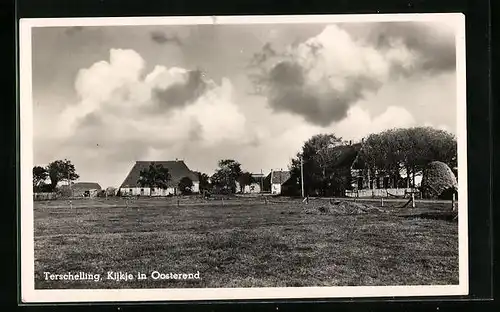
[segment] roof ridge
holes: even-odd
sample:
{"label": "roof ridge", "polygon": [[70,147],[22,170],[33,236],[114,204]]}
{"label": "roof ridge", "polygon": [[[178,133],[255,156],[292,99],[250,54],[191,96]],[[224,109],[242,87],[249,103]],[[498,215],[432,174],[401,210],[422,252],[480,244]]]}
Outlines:
{"label": "roof ridge", "polygon": [[128,173],[122,183],[120,188],[129,187],[137,185],[137,180],[140,174],[140,171],[146,169],[149,164],[155,163],[160,165],[162,164],[168,169],[171,176],[169,183],[178,183],[175,181],[183,176],[186,176],[190,178],[194,181],[199,181],[197,175],[187,165],[184,160],[176,160],[153,161],[149,160],[137,160]]}
{"label": "roof ridge", "polygon": [[185,160],[179,159],[175,160],[136,160],[136,163],[143,162],[182,162]]}

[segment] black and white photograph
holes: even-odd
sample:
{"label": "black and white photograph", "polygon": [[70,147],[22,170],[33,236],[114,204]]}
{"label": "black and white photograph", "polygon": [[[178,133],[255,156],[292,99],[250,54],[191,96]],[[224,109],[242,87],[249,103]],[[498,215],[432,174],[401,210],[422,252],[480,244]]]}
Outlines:
{"label": "black and white photograph", "polygon": [[465,57],[465,17],[461,14],[425,14],[152,17],[20,19],[21,253],[21,287],[23,302],[130,301],[439,296],[468,294]]}

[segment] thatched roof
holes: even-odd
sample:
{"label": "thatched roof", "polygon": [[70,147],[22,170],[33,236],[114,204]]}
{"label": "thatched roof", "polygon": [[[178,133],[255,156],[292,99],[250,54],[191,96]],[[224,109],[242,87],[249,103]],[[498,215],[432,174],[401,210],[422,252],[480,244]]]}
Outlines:
{"label": "thatched roof", "polygon": [[289,171],[271,171],[273,172],[269,174],[272,176],[272,180],[271,183],[274,184],[282,184],[286,182],[287,182],[291,175]]}
{"label": "thatched roof", "polygon": [[439,198],[445,191],[454,190],[456,191],[458,187],[456,178],[449,166],[442,162],[438,161],[434,161],[429,163],[426,169],[424,170],[421,184],[421,188],[423,193],[425,197],[430,198]]}
{"label": "thatched roof", "polygon": [[[93,182],[77,182],[71,184],[71,190],[76,191],[83,191],[98,190],[102,190],[101,186],[97,183]],[[61,185],[58,189],[63,191],[67,190],[70,190],[70,186],[68,185]]]}
{"label": "thatched roof", "polygon": [[72,184],[72,189],[74,190],[78,189],[79,190],[101,190],[101,186],[97,183],[91,182],[79,182]]}
{"label": "thatched roof", "polygon": [[200,181],[199,180],[198,176],[188,168],[184,161],[180,160],[173,161],[137,161],[125,179],[120,188],[127,188],[140,187],[138,181],[140,176],[140,172],[149,168],[150,164],[162,165],[163,167],[168,169],[171,179],[166,183],[170,186],[177,186],[181,179],[185,177],[189,178],[194,182]]}
{"label": "thatched roof", "polygon": [[356,143],[351,145],[341,145],[333,148],[333,150],[336,154],[335,162],[331,165],[335,168],[351,167],[357,160],[357,157],[361,149],[361,143]]}

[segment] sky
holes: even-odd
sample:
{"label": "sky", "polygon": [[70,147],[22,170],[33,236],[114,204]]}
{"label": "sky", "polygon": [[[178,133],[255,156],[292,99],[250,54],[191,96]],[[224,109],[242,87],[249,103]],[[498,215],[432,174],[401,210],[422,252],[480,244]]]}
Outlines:
{"label": "sky", "polygon": [[358,141],[370,134],[396,127],[431,126],[457,134],[455,33],[453,27],[443,22],[372,22],[368,23],[319,24],[202,25],[39,27],[32,29],[32,56],[34,165],[45,166],[56,159],[69,159],[74,163],[81,181],[100,183],[102,187],[119,186],[137,160],[184,160],[191,170],[213,173],[219,159],[234,159],[241,163],[244,170],[257,173],[286,168],[308,138],[319,133],[332,133],[346,140]]}

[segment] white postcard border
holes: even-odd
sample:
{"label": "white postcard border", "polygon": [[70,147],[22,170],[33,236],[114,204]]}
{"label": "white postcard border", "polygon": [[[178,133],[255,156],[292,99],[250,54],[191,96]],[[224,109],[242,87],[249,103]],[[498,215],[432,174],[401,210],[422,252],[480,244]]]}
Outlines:
{"label": "white postcard border", "polygon": [[[425,14],[376,14],[344,15],[234,16],[157,17],[64,18],[21,19],[19,24],[20,102],[20,182],[22,191],[20,196],[21,254],[21,299],[23,303],[63,302],[176,301],[274,299],[337,298],[440,296],[467,295],[469,290],[468,285],[468,246],[467,153],[466,102],[465,49],[465,16],[460,13],[427,13]],[[457,126],[459,181],[459,222],[459,285],[413,286],[380,286],[314,287],[259,288],[149,289],[106,289],[38,290],[34,289],[34,266],[33,197],[32,185],[33,147],[32,66],[31,28],[36,27],[91,26],[115,26],[217,24],[279,24],[373,22],[445,21],[456,26],[457,118]]]}

